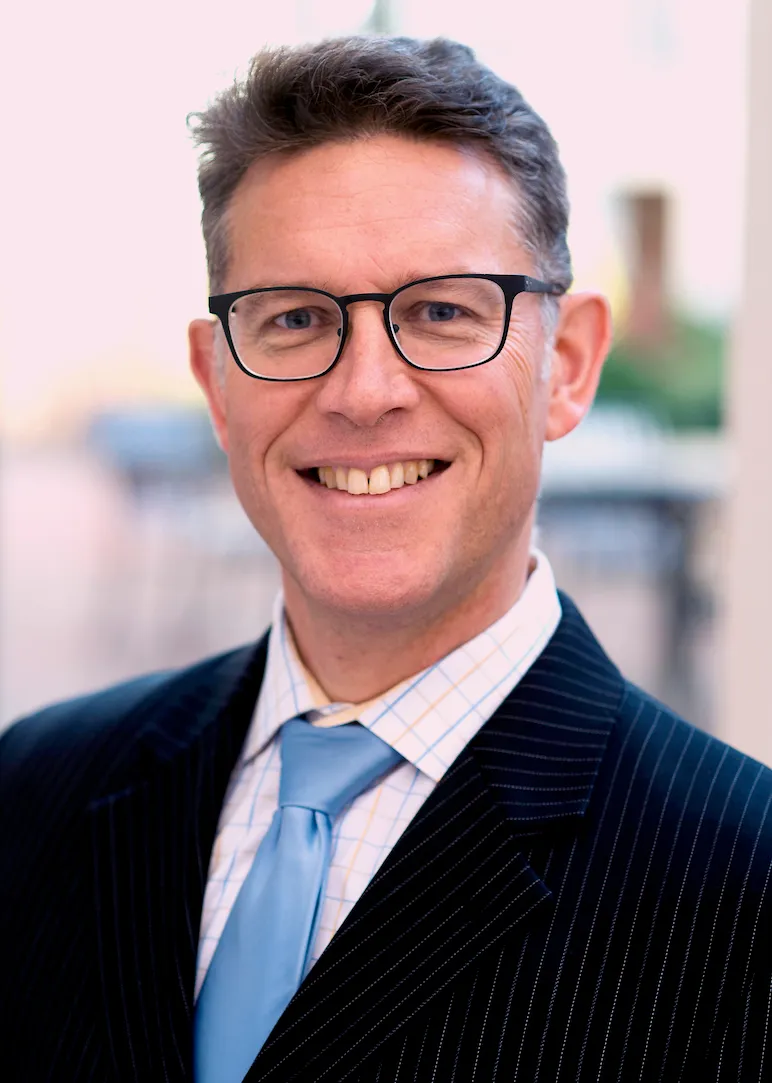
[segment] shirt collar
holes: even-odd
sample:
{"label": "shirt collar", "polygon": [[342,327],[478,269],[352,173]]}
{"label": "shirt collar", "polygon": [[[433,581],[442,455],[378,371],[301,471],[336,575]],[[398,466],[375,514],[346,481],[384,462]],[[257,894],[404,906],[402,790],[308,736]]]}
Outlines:
{"label": "shirt collar", "polygon": [[304,714],[317,725],[341,724],[356,719],[437,782],[456,757],[514,687],[543,650],[559,623],[561,610],[552,570],[545,555],[536,549],[531,553],[534,566],[522,594],[511,608],[491,626],[431,666],[370,701],[358,704],[331,703],[298,656],[284,612],[283,596],[280,592],[274,603],[265,674],[242,758],[247,763],[267,745],[285,721]]}

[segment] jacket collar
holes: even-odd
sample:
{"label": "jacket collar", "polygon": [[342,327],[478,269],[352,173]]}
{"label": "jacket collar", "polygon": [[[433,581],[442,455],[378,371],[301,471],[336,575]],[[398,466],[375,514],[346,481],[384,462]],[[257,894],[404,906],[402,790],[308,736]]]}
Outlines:
{"label": "jacket collar", "polygon": [[571,601],[562,595],[563,618],[551,642],[523,680],[470,743],[419,811],[285,1011],[247,1076],[247,1081],[340,1080],[348,1077],[393,1034],[418,1016],[481,955],[514,938],[523,938],[533,922],[548,915],[553,905],[549,888],[528,863],[522,849],[547,836],[557,842],[574,836],[587,808],[623,691],[623,679],[602,651]]}
{"label": "jacket collar", "polygon": [[[622,693],[622,680],[567,597],[561,596],[563,618],[550,643],[523,680],[464,750],[419,811],[282,1016],[246,1078],[285,1082],[298,1078],[333,1081],[347,1077],[390,1036],[422,1012],[482,954],[525,932],[552,907],[550,891],[521,851],[542,837],[570,838],[584,815]],[[164,1076],[171,1083],[192,1079],[193,994],[199,925],[209,861],[227,785],[251,719],[265,665],[266,639],[260,644],[203,664],[164,684],[143,705],[137,758],[91,807],[99,961],[115,1078],[127,1082]]]}

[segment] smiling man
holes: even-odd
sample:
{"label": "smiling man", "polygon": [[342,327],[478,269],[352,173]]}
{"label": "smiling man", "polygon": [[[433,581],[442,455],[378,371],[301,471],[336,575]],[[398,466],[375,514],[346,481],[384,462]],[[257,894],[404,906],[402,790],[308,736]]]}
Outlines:
{"label": "smiling man", "polygon": [[559,326],[543,298],[564,292],[567,270],[550,284],[524,279],[541,269],[516,224],[522,212],[511,180],[489,154],[458,143],[376,131],[257,160],[239,181],[227,209],[228,259],[212,306],[221,323],[195,322],[191,329],[193,368],[205,392],[242,504],[283,565],[286,610],[300,654],[332,698],[359,703],[436,662],[505,615],[525,589],[542,442],[564,435],[579,421],[591,402],[608,342],[609,322],[606,302],[588,294],[563,299]]}
{"label": "smiling man", "polygon": [[190,325],[191,361],[245,512],[281,562],[284,587],[262,642],[173,674],[156,675],[44,711],[16,725],[1,741],[0,887],[6,946],[0,996],[12,1080],[320,1081],[473,1080],[763,1080],[769,1072],[771,772],[689,725],[622,679],[531,542],[543,444],[571,432],[590,408],[610,338],[608,304],[596,294],[571,294],[564,178],[549,130],[518,93],[456,43],[352,39],[259,54],[247,76],[195,119],[213,317]]}

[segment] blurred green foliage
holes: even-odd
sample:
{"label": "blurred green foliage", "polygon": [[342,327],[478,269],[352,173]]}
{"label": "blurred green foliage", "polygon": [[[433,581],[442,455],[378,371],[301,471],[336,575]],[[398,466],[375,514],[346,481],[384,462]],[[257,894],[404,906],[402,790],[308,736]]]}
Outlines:
{"label": "blurred green foliage", "polygon": [[698,322],[682,317],[674,317],[666,342],[657,348],[646,348],[620,338],[614,344],[606,363],[598,394],[598,402],[632,404],[650,410],[664,425],[677,429],[717,429],[722,425],[723,405],[724,356],[727,336],[725,326]]}

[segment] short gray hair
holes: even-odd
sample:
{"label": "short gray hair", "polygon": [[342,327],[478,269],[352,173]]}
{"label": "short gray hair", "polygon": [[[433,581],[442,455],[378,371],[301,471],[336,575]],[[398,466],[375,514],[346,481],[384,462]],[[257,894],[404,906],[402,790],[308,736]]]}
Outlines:
{"label": "short gray hair", "polygon": [[[478,61],[470,47],[442,38],[424,41],[403,37],[349,37],[303,46],[264,49],[252,59],[246,78],[223,91],[206,110],[189,115],[188,123],[200,153],[198,179],[203,208],[202,225],[212,292],[220,290],[227,272],[229,255],[227,211],[235,189],[252,164],[271,155],[301,151],[327,143],[386,133],[480,149],[512,179],[519,198],[517,228],[520,241],[532,254],[538,275],[569,289],[573,278],[567,241],[568,203],[564,173],[555,142],[546,125],[515,88]],[[548,327],[556,319],[557,303],[547,297],[545,315]]]}

